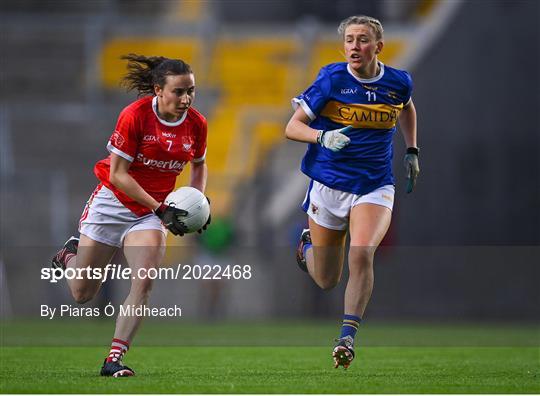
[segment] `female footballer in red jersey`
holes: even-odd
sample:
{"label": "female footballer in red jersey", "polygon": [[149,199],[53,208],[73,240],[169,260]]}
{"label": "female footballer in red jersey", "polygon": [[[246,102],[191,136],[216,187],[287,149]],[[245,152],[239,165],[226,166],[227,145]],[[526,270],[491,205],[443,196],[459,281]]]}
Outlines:
{"label": "female footballer in red jersey", "polygon": [[[195,79],[190,66],[181,60],[158,57],[147,57],[131,54],[124,57],[128,62],[128,73],[122,82],[129,90],[136,89],[142,97],[122,110],[115,129],[107,145],[110,155],[96,164],[94,171],[100,182],[87,203],[79,223],[80,239],[72,236],[52,260],[53,267],[58,269],[75,268],[104,268],[110,261],[118,249],[122,248],[133,275],[130,292],[124,303],[124,307],[138,307],[146,305],[152,286],[152,280],[137,277],[138,270],[158,267],[164,255],[167,229],[176,235],[183,235],[185,228],[181,220],[188,212],[163,204],[164,199],[174,189],[176,177],[187,163],[191,163],[191,185],[204,193],[207,177],[207,167],[205,163],[207,136],[207,124],[205,118],[191,106],[195,95]],[[134,375],[134,371],[123,364],[122,360],[130,345],[142,320],[142,316],[118,316],[110,351],[101,369],[101,376],[121,377]],[[75,300],[82,304],[92,299],[98,293],[102,279],[69,279],[68,284]]]}

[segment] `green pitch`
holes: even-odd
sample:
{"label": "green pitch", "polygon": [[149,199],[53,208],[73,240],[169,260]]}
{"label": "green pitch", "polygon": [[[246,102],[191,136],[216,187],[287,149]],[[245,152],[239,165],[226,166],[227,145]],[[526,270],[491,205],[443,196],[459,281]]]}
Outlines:
{"label": "green pitch", "polygon": [[[136,377],[116,379],[98,377],[99,369],[107,348],[113,323],[97,321],[69,322],[34,321],[30,322],[3,323],[1,327],[0,388],[2,393],[540,393],[540,353],[537,327],[442,326],[426,325],[389,325],[367,326],[361,335],[366,345],[357,349],[357,357],[348,370],[333,369],[330,355],[332,338],[337,328],[326,323],[224,324],[187,324],[180,322],[147,322],[141,330],[140,336],[124,362],[137,372]],[[506,333],[506,347],[501,336]],[[60,340],[52,334],[62,334]]]}

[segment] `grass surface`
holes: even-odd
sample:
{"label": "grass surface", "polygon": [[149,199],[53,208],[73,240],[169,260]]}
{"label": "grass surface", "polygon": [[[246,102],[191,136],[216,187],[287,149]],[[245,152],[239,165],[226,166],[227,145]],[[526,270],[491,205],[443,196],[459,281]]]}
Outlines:
{"label": "grass surface", "polygon": [[[362,328],[356,359],[348,370],[332,368],[330,353],[337,326],[317,323],[235,324],[189,324],[174,322],[146,322],[124,362],[136,371],[136,377],[116,379],[99,377],[99,368],[106,353],[112,330],[112,322],[102,321],[57,322],[44,321],[6,322],[1,324],[0,387],[1,393],[540,393],[540,356],[537,327],[518,327],[418,325],[381,325]],[[384,336],[394,338],[385,342],[397,346],[373,346],[374,339],[383,344]],[[506,334],[507,346],[502,345],[501,334]],[[74,346],[74,340],[81,340],[82,346]],[[473,346],[471,340],[476,340],[478,345]],[[459,342],[464,336],[468,341]]]}
{"label": "grass surface", "polygon": [[[203,322],[195,323],[182,320],[145,320],[138,333],[135,342],[137,346],[296,346],[328,346],[338,334],[341,323],[339,318],[335,320],[313,321],[234,322]],[[540,326],[535,324],[515,325],[503,323],[493,324],[474,324],[460,323],[454,324],[383,322],[368,322],[362,324],[358,338],[362,346],[540,346]],[[114,326],[114,320],[75,318],[49,320],[45,318],[40,320],[0,321],[0,346],[101,346],[110,342]]]}
{"label": "grass surface", "polygon": [[116,379],[98,377],[98,371],[104,348],[90,347],[7,347],[2,350],[1,388],[3,393],[426,393],[540,393],[540,378],[538,370],[538,350],[534,348],[474,347],[367,347],[359,351],[357,359],[348,370],[332,369],[328,348],[313,347],[140,347],[130,352],[126,362],[136,370],[136,377]]}

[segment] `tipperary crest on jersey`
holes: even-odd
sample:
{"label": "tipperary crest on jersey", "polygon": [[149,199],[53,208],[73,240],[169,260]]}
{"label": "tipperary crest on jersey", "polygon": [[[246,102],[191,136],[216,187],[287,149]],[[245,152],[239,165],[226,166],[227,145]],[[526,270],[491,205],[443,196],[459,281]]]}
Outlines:
{"label": "tipperary crest on jersey", "polygon": [[189,152],[193,144],[192,139],[190,136],[183,136],[182,139],[182,145],[183,151],[188,152]]}
{"label": "tipperary crest on jersey", "polygon": [[379,87],[375,86],[368,85],[362,84],[362,87],[367,90],[376,91],[377,91]]}
{"label": "tipperary crest on jersey", "polygon": [[117,131],[115,131],[112,135],[110,140],[113,145],[118,148],[120,148],[124,145],[125,141],[124,137]]}
{"label": "tipperary crest on jersey", "polygon": [[389,97],[395,100],[399,100],[399,97],[397,93],[393,91],[388,91],[387,93],[388,97]]}

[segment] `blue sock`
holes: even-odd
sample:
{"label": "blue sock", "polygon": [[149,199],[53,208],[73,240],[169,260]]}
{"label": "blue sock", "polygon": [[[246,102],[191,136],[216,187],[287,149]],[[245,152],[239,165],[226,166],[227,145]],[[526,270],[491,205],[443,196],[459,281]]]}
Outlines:
{"label": "blue sock", "polygon": [[351,336],[354,340],[354,338],[357,332],[361,320],[362,319],[357,316],[345,314],[343,317],[343,321],[342,325],[341,334],[340,338],[343,338],[347,336]]}

